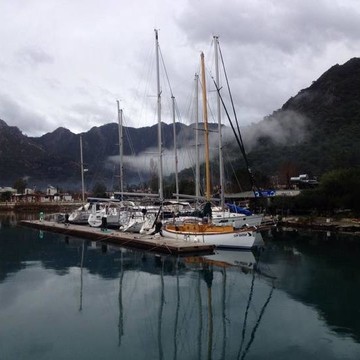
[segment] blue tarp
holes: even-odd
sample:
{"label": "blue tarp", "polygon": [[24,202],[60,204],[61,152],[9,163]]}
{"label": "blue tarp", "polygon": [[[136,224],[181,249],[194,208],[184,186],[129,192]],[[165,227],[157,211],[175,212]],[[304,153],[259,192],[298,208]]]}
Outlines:
{"label": "blue tarp", "polygon": [[249,210],[239,206],[232,204],[227,203],[226,205],[230,210],[230,212],[243,214],[248,216],[253,214],[252,213],[250,210]]}

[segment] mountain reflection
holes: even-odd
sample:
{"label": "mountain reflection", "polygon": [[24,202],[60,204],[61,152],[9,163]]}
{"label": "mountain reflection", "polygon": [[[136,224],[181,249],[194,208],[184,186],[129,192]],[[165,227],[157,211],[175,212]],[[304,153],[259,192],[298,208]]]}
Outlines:
{"label": "mountain reflection", "polygon": [[351,336],[358,342],[360,341],[360,313],[358,306],[360,299],[360,272],[353,269],[359,269],[360,243],[360,236],[332,234],[321,232],[287,232],[277,231],[264,236],[266,241],[271,241],[270,246],[267,246],[262,258],[263,264],[268,264],[277,274],[277,287],[285,291],[291,296],[305,304],[313,306],[321,317],[328,323],[331,330]]}

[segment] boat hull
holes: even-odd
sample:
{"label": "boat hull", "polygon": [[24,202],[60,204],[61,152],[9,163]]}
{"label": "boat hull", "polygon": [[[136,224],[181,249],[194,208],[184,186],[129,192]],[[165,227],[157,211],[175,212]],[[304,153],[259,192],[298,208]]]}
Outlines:
{"label": "boat hull", "polygon": [[235,229],[239,229],[243,227],[244,226],[254,226],[259,227],[261,224],[263,219],[263,215],[261,214],[249,215],[249,216],[232,213],[228,213],[222,214],[223,213],[216,214],[218,213],[213,213],[212,218],[213,223],[219,225],[223,226],[226,225],[230,225],[234,226]]}
{"label": "boat hull", "polygon": [[204,243],[214,245],[218,248],[239,249],[250,249],[254,247],[256,238],[256,231],[250,230],[231,230],[229,226],[227,231],[223,229],[226,227],[212,225],[208,227],[199,226],[198,228],[194,227],[193,229],[189,228],[180,228],[177,226],[165,226],[164,230],[162,231],[164,236],[179,240]]}
{"label": "boat hull", "polygon": [[88,220],[90,213],[90,211],[86,211],[76,211],[72,212],[69,216],[69,222],[73,224],[83,225],[88,224]]}

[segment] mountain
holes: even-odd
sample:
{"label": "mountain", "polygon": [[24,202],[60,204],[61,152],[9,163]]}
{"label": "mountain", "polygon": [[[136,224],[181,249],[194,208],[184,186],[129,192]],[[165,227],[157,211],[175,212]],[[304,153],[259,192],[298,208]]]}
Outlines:
{"label": "mountain", "polygon": [[[11,186],[19,178],[25,178],[30,187],[45,188],[48,184],[65,189],[79,189],[81,180],[80,153],[80,134],[74,134],[69,130],[61,127],[40,137],[28,137],[22,134],[18,128],[9,126],[2,120],[0,120],[0,186]],[[118,182],[117,178],[119,171],[119,151],[118,124],[111,123],[98,127],[93,127],[88,132],[82,133],[83,155],[84,167],[88,169],[86,176],[88,180],[87,187],[92,188],[96,182],[104,182],[110,187]],[[156,158],[158,128],[155,126],[139,128],[124,127],[124,156],[138,156],[142,153],[152,151],[152,157]],[[195,138],[193,126],[176,123],[176,130],[179,143],[187,143]],[[163,148],[168,149],[173,148],[173,125],[162,123]],[[126,183],[139,183],[139,169],[126,169]],[[149,173],[143,168],[140,172],[144,181],[148,181]]]}
{"label": "mountain", "polygon": [[[291,172],[290,176],[307,173],[317,176],[336,168],[348,168],[360,165],[360,58],[353,58],[344,64],[333,66],[307,88],[302,90],[295,96],[289,99],[280,109],[264,119],[263,123],[257,128],[276,129],[278,133],[258,131],[259,136],[253,136],[249,159],[254,168],[260,170],[265,174],[281,176],[284,172]],[[280,138],[279,132],[283,134]]]}
{"label": "mountain", "polygon": [[[249,159],[253,172],[267,178],[276,178],[278,182],[285,183],[287,178],[303,173],[319,176],[325,172],[339,167],[352,167],[360,165],[360,78],[360,58],[353,58],[344,64],[333,66],[309,86],[287,101],[280,109],[275,111],[258,123],[243,129],[242,134]],[[66,189],[80,189],[80,134],[75,134],[63,127],[39,137],[26,137],[17,127],[9,126],[0,119],[0,186],[11,186],[19,177],[26,177],[29,186],[44,187],[48,184]],[[115,122],[98,127],[94,127],[82,134],[84,166],[89,170],[86,174],[87,187],[91,188],[96,182],[105,182],[111,189],[118,181],[119,163],[118,126]],[[141,154],[152,151],[157,159],[157,125],[140,128],[124,127],[124,155],[139,158]],[[235,169],[244,168],[244,162],[232,133],[224,146],[225,156]],[[176,123],[177,147],[186,149],[194,146],[194,126]],[[126,169],[126,184],[149,180],[149,171],[144,169],[145,165]],[[173,147],[173,125],[162,124],[163,148],[168,151]],[[133,157],[128,165],[135,165]],[[224,128],[227,132],[231,132],[230,128]],[[192,172],[186,172],[191,178]],[[209,124],[215,128],[216,124]],[[216,168],[213,173],[216,177]]]}
{"label": "mountain", "polygon": [[[23,176],[28,173],[36,171],[37,163],[46,156],[43,148],[39,147],[37,143],[32,139],[25,136],[22,133],[17,127],[7,125],[4,121],[0,119],[0,183],[4,184],[5,183],[10,187],[13,183],[11,182],[21,174]],[[9,178],[10,183],[6,182]]]}

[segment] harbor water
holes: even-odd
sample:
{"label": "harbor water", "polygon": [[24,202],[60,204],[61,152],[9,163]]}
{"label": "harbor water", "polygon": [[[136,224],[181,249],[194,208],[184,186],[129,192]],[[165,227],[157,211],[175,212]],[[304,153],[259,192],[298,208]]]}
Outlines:
{"label": "harbor water", "polygon": [[272,230],[262,233],[263,246],[255,251],[219,251],[209,255],[180,257],[139,251],[19,226],[15,214],[0,216],[0,360],[37,359],[109,359],[277,359],[328,359],[360,359],[360,237],[317,232]]}

